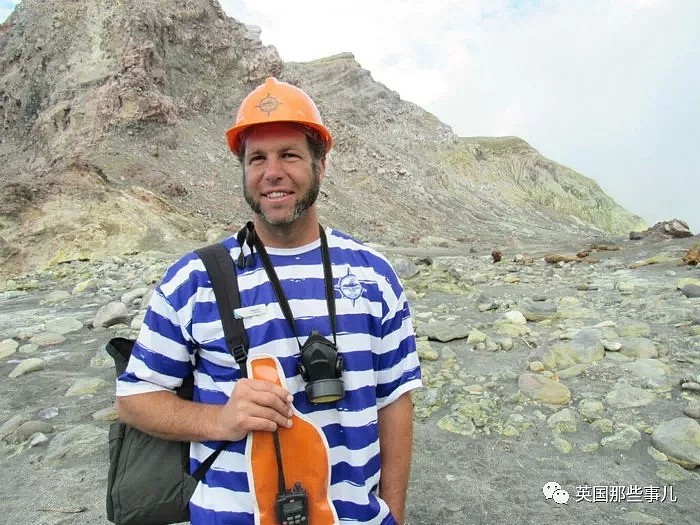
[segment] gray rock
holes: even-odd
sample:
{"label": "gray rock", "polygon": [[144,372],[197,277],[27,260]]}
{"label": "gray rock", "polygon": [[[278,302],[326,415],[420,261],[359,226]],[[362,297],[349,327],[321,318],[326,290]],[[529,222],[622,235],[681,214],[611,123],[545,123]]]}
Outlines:
{"label": "gray rock", "polygon": [[556,304],[548,302],[542,302],[531,299],[527,299],[521,303],[520,310],[528,321],[537,322],[545,320],[550,320],[556,318],[558,309]]}
{"label": "gray rock", "polygon": [[674,419],[660,424],[654,430],[651,437],[653,446],[667,455],[673,460],[682,466],[688,468],[693,468],[700,465],[700,423],[693,419],[685,417],[679,417]]}
{"label": "gray rock", "polygon": [[641,433],[636,429],[632,427],[626,427],[620,431],[613,434],[613,435],[602,438],[600,444],[604,447],[616,450],[628,450],[636,443],[641,440]]}
{"label": "gray rock", "polygon": [[45,434],[52,433],[54,429],[53,425],[45,421],[37,420],[32,420],[24,423],[18,428],[18,432],[22,439],[29,439],[33,435],[40,432]]}
{"label": "gray rock", "polygon": [[24,421],[24,418],[20,415],[15,415],[8,420],[0,426],[0,439],[5,437],[19,428]]}
{"label": "gray rock", "polygon": [[561,433],[575,433],[577,430],[577,420],[576,416],[572,410],[567,408],[557,412],[548,418],[547,423],[549,427]]}
{"label": "gray rock", "polygon": [[435,322],[423,324],[416,328],[416,336],[424,336],[431,340],[435,340],[443,342],[459,339],[463,339],[468,337],[471,328],[463,322],[459,321],[437,321]]}
{"label": "gray rock", "polygon": [[15,353],[19,347],[19,343],[13,339],[6,339],[0,342],[0,359],[3,359]]}
{"label": "gray rock", "polygon": [[651,391],[636,387],[625,385],[621,386],[617,386],[605,396],[606,405],[615,410],[639,407],[647,405],[656,399],[655,394]]}
{"label": "gray rock", "polygon": [[46,322],[45,331],[63,335],[79,331],[83,328],[83,324],[75,318],[69,317],[60,317]]}
{"label": "gray rock", "polygon": [[650,326],[646,323],[641,321],[626,321],[628,322],[621,323],[618,327],[618,332],[621,337],[643,337],[647,336],[651,334],[651,330]]}
{"label": "gray rock", "polygon": [[684,296],[690,298],[700,298],[700,285],[694,284],[688,284],[683,287],[681,291]]}
{"label": "gray rock", "polygon": [[87,424],[82,424],[60,433],[55,436],[49,444],[45,458],[48,465],[57,465],[62,459],[89,456],[104,448],[108,438],[108,432],[106,428],[96,428],[95,426]]}
{"label": "gray rock", "polygon": [[138,301],[140,303],[141,298],[149,291],[149,287],[140,287],[125,293],[121,297],[121,302],[127,305],[134,303]]}
{"label": "gray rock", "polygon": [[86,377],[77,379],[75,382],[68,390],[65,394],[65,396],[78,396],[94,394],[100,389],[106,386],[107,382],[100,378],[95,378]]}
{"label": "gray rock", "polygon": [[48,303],[57,303],[66,300],[72,295],[68,292],[63,290],[57,290],[49,293],[44,300],[44,301]]}
{"label": "gray rock", "polygon": [[623,355],[640,359],[646,359],[658,357],[658,352],[654,343],[648,339],[640,337],[628,337],[623,339],[622,343],[622,347],[620,351]]}
{"label": "gray rock", "polygon": [[635,375],[642,378],[648,379],[653,386],[664,386],[669,385],[672,380],[669,376],[671,370],[669,366],[655,359],[639,359],[629,363],[620,364],[620,368],[631,372]]}
{"label": "gray rock", "polygon": [[43,360],[38,358],[29,358],[22,361],[10,372],[9,377],[12,378],[17,378],[23,375],[28,374],[32,372],[38,371],[43,369],[45,364]]}
{"label": "gray rock", "polygon": [[42,347],[55,345],[63,343],[66,339],[63,335],[55,333],[49,332],[45,332],[34,335],[29,341],[30,343]]}
{"label": "gray rock", "polygon": [[521,392],[528,397],[542,403],[549,404],[560,405],[568,402],[571,398],[571,392],[565,385],[548,378],[543,375],[530,373],[524,373],[518,379],[518,385]]}
{"label": "gray rock", "polygon": [[121,323],[129,323],[129,316],[127,308],[123,302],[111,302],[101,307],[97,312],[93,321],[93,327],[109,327]]}
{"label": "gray rock", "polygon": [[419,267],[408,259],[400,258],[393,261],[393,266],[398,276],[402,279],[409,279],[420,273]]}

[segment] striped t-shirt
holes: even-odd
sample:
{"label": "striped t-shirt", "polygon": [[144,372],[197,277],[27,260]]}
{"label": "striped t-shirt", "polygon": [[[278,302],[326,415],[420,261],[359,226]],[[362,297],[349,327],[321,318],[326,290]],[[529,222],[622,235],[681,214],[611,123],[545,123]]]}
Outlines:
{"label": "striped t-shirt", "polygon": [[[253,265],[237,269],[242,307],[261,306],[259,314],[243,319],[249,341],[249,356],[275,355],[286,377],[286,386],[294,396],[293,407],[322,430],[328,445],[331,468],[329,495],[340,523],[394,525],[387,506],[376,494],[380,473],[378,409],[387,406],[403,394],[421,386],[421,376],[408,304],[400,281],[387,260],[377,252],[336,231],[327,229],[335,295],[337,344],[343,359],[344,398],[335,403],[314,405],[307,401],[302,377],[298,373],[299,345],[281,310],[257,252],[253,256]],[[195,350],[200,354],[196,361],[194,401],[225,405],[241,372],[226,347],[220,317],[209,278],[199,257],[191,252],[170,267],[153,295],[126,372],[117,380],[117,396],[177,388],[192,370]],[[254,507],[247,471],[245,439],[228,444],[199,485],[190,502],[192,524],[255,524]],[[332,341],[325,291],[320,241],[295,249],[267,249],[295,319],[296,331],[302,344],[313,329]],[[192,443],[190,465],[192,471],[218,447],[219,442]],[[241,250],[234,236],[223,242],[235,261]]]}

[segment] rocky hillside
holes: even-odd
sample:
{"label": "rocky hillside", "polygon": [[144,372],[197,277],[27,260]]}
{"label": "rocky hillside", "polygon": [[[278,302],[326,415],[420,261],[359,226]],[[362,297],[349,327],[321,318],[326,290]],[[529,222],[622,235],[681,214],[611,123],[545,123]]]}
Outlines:
{"label": "rocky hillside", "polygon": [[347,53],[303,64],[284,64],[274,48],[260,44],[259,31],[227,17],[216,0],[146,0],[139,2],[24,0],[0,29],[0,255],[2,274],[19,273],[51,263],[152,249],[177,251],[205,242],[239,226],[249,215],[240,193],[240,168],[225,147],[224,134],[244,94],[271,74],[306,89],[316,100],[336,139],[321,203],[322,220],[360,238],[390,244],[468,246],[515,245],[532,240],[563,240],[609,232],[624,233],[645,227],[641,220],[616,205],[594,182],[542,156],[518,138],[459,138],[435,117],[380,84]]}

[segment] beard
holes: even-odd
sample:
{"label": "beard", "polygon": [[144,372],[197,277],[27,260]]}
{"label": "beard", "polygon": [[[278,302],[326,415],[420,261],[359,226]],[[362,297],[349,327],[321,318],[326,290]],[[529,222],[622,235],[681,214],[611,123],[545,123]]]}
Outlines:
{"label": "beard", "polygon": [[287,217],[279,219],[275,219],[266,215],[262,209],[259,198],[257,201],[250,193],[246,183],[244,170],[242,185],[245,200],[253,212],[260,217],[265,222],[271,226],[291,225],[306,213],[309,208],[314,205],[320,192],[321,181],[320,176],[320,171],[316,162],[312,162],[312,176],[311,183],[308,189],[300,198],[297,202],[292,213]]}

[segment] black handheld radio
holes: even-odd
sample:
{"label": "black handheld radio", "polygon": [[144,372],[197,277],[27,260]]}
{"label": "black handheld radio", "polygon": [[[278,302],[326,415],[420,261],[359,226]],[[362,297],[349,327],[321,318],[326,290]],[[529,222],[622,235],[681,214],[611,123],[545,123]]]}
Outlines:
{"label": "black handheld radio", "polygon": [[275,503],[277,519],[280,525],[308,525],[308,502],[307,493],[298,481],[291,490],[286,490],[282,493],[278,493]]}

